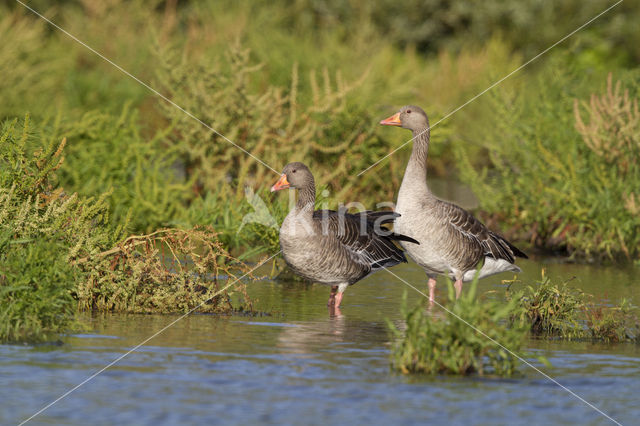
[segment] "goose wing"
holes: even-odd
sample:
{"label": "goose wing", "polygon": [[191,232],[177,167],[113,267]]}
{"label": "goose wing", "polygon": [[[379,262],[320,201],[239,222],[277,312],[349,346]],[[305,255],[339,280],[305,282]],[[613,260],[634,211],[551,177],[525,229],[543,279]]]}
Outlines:
{"label": "goose wing", "polygon": [[471,244],[476,245],[482,250],[484,256],[489,256],[498,259],[502,259],[506,260],[510,263],[515,263],[515,256],[527,258],[525,254],[510,243],[502,236],[490,230],[481,222],[468,212],[460,207],[443,201],[440,205],[443,209],[446,217],[448,218],[447,222],[450,229],[462,237],[468,240]]}
{"label": "goose wing", "polygon": [[320,210],[314,212],[314,218],[320,225],[324,234],[334,238],[337,243],[350,253],[351,257],[359,263],[367,265],[370,271],[395,265],[407,261],[402,250],[394,244],[395,234],[383,232],[384,228],[380,229],[374,225],[377,219],[379,224],[392,222],[398,215],[392,212],[363,212],[355,214],[350,214],[343,211],[338,212],[330,210]]}

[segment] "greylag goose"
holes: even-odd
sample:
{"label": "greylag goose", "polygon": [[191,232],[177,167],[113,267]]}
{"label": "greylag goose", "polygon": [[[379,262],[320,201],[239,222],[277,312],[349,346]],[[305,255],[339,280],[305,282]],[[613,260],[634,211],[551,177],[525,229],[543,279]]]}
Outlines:
{"label": "greylag goose", "polygon": [[395,234],[380,225],[393,222],[399,215],[390,211],[366,211],[351,215],[344,210],[337,211],[327,210],[314,210],[315,202],[315,185],[313,176],[307,166],[299,162],[294,162],[285,166],[280,179],[271,187],[271,192],[293,187],[299,191],[297,203],[284,220],[280,230],[280,244],[285,261],[294,272],[312,281],[331,285],[331,291],[328,305],[339,308],[345,288],[379,269],[396,265],[407,261],[401,248],[395,245],[394,241],[418,242],[410,238]]}
{"label": "greylag goose", "polygon": [[400,126],[413,132],[413,147],[399,191],[395,210],[399,215],[394,224],[395,232],[413,237],[421,243],[418,245],[401,243],[411,258],[424,269],[428,276],[429,298],[433,303],[435,293],[436,277],[441,274],[446,274],[455,280],[456,297],[460,296],[463,282],[473,280],[479,261],[484,262],[479,272],[480,278],[506,271],[521,272],[520,268],[514,264],[516,257],[528,258],[525,254],[501,236],[490,230],[470,213],[455,204],[439,199],[430,192],[427,183],[427,156],[430,139],[430,129],[427,115],[421,108],[414,106],[405,106],[399,112],[379,123],[383,125]]}

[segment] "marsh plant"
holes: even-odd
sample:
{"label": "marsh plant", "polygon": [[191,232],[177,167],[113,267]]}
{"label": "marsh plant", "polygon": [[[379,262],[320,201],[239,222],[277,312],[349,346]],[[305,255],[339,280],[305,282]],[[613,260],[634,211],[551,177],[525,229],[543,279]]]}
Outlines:
{"label": "marsh plant", "polygon": [[506,294],[506,301],[517,301],[518,309],[513,312],[512,319],[515,325],[528,327],[533,337],[575,340],[589,340],[613,343],[629,341],[638,341],[640,326],[638,315],[638,309],[627,300],[623,300],[616,304],[595,303],[592,296],[572,286],[570,281],[557,282],[546,275],[544,269],[540,280],[519,290],[512,290],[516,281],[510,282]]}
{"label": "marsh plant", "polygon": [[128,214],[118,224],[110,221],[109,190],[94,198],[66,192],[59,184],[58,172],[65,161],[65,141],[45,140],[38,131],[33,130],[28,117],[21,123],[15,120],[3,124],[0,135],[0,319],[0,340],[37,340],[71,327],[77,310],[120,312],[183,312],[197,308],[205,312],[228,312],[238,307],[250,307],[250,301],[240,286],[240,300],[234,308],[230,299],[233,289],[221,292],[223,283],[235,279],[248,270],[246,266],[229,255],[218,239],[218,234],[210,227],[179,229],[161,229],[145,235],[128,236]]}
{"label": "marsh plant", "polygon": [[[497,7],[496,1],[481,7],[465,2],[453,6],[439,2],[389,11],[385,1],[377,5],[356,1],[296,1],[293,5],[282,2],[180,1],[152,8],[144,1],[112,0],[108,2],[59,2],[54,20],[203,121],[278,171],[287,161],[305,161],[336,199],[359,199],[371,210],[378,199],[394,200],[410,149],[403,149],[357,179],[353,177],[404,142],[403,136],[379,129],[377,122],[394,108],[405,103],[424,104],[434,122],[523,63],[531,46],[542,49],[603,8],[604,0],[586,6],[574,0],[561,7],[540,7],[539,2],[527,1],[514,8]],[[610,35],[605,43],[587,27],[573,45],[562,46],[447,119],[434,128],[429,167],[430,175],[459,176],[471,185],[480,199],[480,208],[504,230],[543,249],[562,250],[587,259],[638,258],[638,175],[627,150],[615,158],[601,151],[617,151],[637,139],[633,108],[637,93],[637,70],[623,70],[630,59],[638,57],[635,9],[623,2],[614,24],[596,27]],[[274,173],[181,111],[157,99],[150,91],[48,26],[17,3],[0,4],[0,72],[4,79],[0,119],[20,117],[30,110],[49,140],[67,139],[67,158],[58,171],[60,186],[80,197],[99,199],[105,192],[112,225],[128,222],[130,231],[144,235],[157,229],[212,224],[232,256],[252,259],[276,246],[274,228],[246,224],[237,232],[252,209],[243,196],[247,185],[264,198]],[[532,15],[553,23],[532,40],[526,27]],[[275,220],[284,218],[281,200],[267,203]],[[613,65],[613,80],[610,98],[604,77]],[[43,12],[49,3],[36,1],[33,6]]]}
{"label": "marsh plant", "polygon": [[439,315],[440,308],[427,309],[421,303],[409,311],[406,306],[406,293],[403,310],[404,324],[399,326],[389,324],[395,339],[391,355],[393,368],[403,373],[446,374],[467,375],[472,374],[506,376],[512,376],[516,371],[518,361],[512,352],[519,353],[527,333],[526,327],[510,326],[509,319],[518,308],[518,302],[512,299],[506,303],[495,299],[476,298],[477,280],[473,280],[467,291],[456,301],[451,282],[449,283],[447,310]]}
{"label": "marsh plant", "polygon": [[[518,360],[513,353],[522,355],[521,348],[528,337],[599,341],[610,343],[635,342],[639,340],[640,324],[637,308],[624,299],[617,305],[610,306],[594,303],[590,296],[579,290],[571,287],[569,282],[554,283],[543,271],[541,280],[516,291],[512,289],[517,281],[509,282],[506,298],[496,297],[497,292],[493,291],[476,298],[477,280],[469,284],[469,290],[456,301],[450,281],[448,299],[444,310],[434,306],[426,308],[421,304],[412,309],[407,309],[406,293],[403,302],[403,324],[388,323],[394,338],[391,353],[391,367],[405,374],[420,373],[426,374],[487,375],[512,376],[516,371]],[[540,356],[539,361],[548,365],[547,360]]]}
{"label": "marsh plant", "polygon": [[507,300],[516,300],[521,309],[513,314],[517,324],[529,325],[532,335],[549,337],[560,336],[567,338],[575,338],[583,335],[583,327],[579,319],[579,314],[585,307],[585,294],[569,285],[568,281],[557,283],[553,282],[543,271],[541,280],[527,286],[522,290],[513,294],[507,289]]}
{"label": "marsh plant", "polygon": [[[79,306],[84,310],[144,313],[158,313],[186,312],[196,308],[201,312],[227,312],[234,309],[229,296],[232,291],[220,292],[220,286],[230,280],[237,281],[240,275],[248,271],[245,265],[229,257],[211,226],[186,230],[176,229],[161,229],[146,235],[131,235],[111,249],[93,256],[77,259],[79,267],[87,272],[85,279],[79,283],[76,290]],[[235,289],[243,295],[243,301],[251,304],[241,282]]]}
{"label": "marsh plant", "polygon": [[637,260],[640,256],[640,218],[638,207],[640,196],[640,167],[637,159],[640,152],[640,115],[638,111],[639,74],[635,72],[624,74],[618,81],[610,74],[601,92],[588,94],[593,90],[588,80],[578,76],[567,62],[560,60],[545,73],[549,77],[536,84],[518,90],[503,88],[489,94],[493,112],[497,117],[495,126],[482,126],[483,137],[476,148],[483,156],[474,156],[460,146],[456,151],[463,176],[479,197],[481,207],[492,219],[505,223],[511,234],[548,250],[567,251],[574,257],[589,260]]}

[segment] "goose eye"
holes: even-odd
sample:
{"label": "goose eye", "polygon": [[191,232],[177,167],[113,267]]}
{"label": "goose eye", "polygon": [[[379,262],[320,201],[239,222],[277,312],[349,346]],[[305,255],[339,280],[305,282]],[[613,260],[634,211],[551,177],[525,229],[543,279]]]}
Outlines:
{"label": "goose eye", "polygon": [[407,110],[406,113],[411,113],[411,110]]}
{"label": "goose eye", "polygon": [[295,169],[291,171],[293,172],[291,173],[296,173],[296,169]]}

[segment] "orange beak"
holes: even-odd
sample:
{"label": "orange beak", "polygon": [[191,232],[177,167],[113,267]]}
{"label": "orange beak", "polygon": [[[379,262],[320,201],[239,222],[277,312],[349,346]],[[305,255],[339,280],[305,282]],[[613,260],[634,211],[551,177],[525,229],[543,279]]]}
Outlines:
{"label": "orange beak", "polygon": [[380,122],[381,125],[402,126],[402,123],[400,119],[400,112],[399,112],[381,121]]}
{"label": "orange beak", "polygon": [[290,188],[290,185],[288,181],[287,182],[286,174],[282,174],[278,181],[271,187],[271,192],[273,192],[284,189]]}

